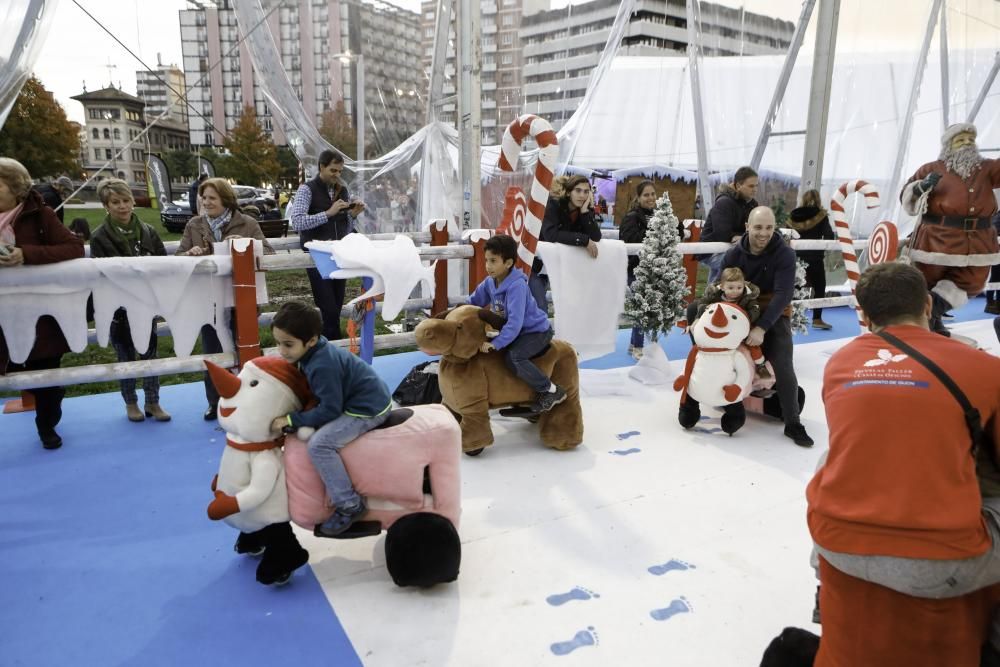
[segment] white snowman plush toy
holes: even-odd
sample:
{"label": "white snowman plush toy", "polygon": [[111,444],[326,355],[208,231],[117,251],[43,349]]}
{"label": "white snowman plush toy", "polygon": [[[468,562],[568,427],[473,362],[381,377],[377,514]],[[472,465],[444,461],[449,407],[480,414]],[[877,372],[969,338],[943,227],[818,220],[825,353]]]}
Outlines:
{"label": "white snowman plush toy", "polygon": [[746,414],[742,401],[754,389],[755,373],[754,364],[743,342],[750,332],[750,321],[746,312],[735,303],[719,302],[708,306],[690,330],[695,343],[687,358],[683,375],[675,380],[674,389],[682,392],[678,420],[685,429],[693,428],[700,420],[700,404],[722,407],[724,412],[721,421],[722,430],[731,436],[744,425]]}
{"label": "white snowman plush toy", "polygon": [[266,585],[287,583],[294,571],[308,561],[308,552],[300,546],[291,528],[282,452],[283,436],[271,433],[271,423],[277,417],[302,408],[311,397],[305,375],[278,356],[257,357],[245,364],[237,377],[211,362],[205,362],[210,376],[219,393],[218,420],[226,432],[226,444],[217,474],[211,485],[215,497],[207,509],[210,520],[222,520],[241,531],[235,546],[236,553],[263,556],[255,574],[257,581]]}

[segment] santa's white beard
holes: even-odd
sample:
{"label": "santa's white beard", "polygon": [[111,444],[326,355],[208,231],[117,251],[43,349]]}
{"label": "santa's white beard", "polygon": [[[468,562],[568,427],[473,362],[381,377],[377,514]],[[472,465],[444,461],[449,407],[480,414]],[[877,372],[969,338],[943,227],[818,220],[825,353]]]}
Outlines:
{"label": "santa's white beard", "polygon": [[963,180],[972,175],[979,166],[983,159],[975,145],[967,145],[956,150],[946,149],[942,152],[940,159],[944,161],[948,169],[960,176]]}

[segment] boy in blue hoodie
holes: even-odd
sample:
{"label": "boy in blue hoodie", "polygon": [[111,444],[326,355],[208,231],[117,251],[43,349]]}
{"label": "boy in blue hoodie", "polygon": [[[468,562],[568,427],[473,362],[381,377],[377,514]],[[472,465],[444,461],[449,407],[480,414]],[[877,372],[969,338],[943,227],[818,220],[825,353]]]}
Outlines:
{"label": "boy in blue hoodie", "polygon": [[505,362],[513,373],[536,391],[538,395],[531,409],[536,412],[547,411],[567,398],[564,389],[556,385],[532,362],[532,358],[539,354],[548,346],[554,335],[545,313],[540,310],[534,298],[530,296],[527,277],[520,269],[513,267],[517,251],[517,242],[508,235],[495,235],[485,242],[485,266],[488,277],[481,282],[469,299],[470,304],[487,308],[507,320],[498,335],[482,345],[481,352],[486,353],[496,350],[506,350]]}
{"label": "boy in blue hoodie", "polygon": [[282,304],[272,320],[272,330],[280,356],[303,372],[319,404],[275,419],[271,426],[274,431],[292,432],[303,426],[317,428],[307,444],[309,457],[322,478],[335,513],[315,530],[324,536],[333,538],[348,529],[366,510],[365,500],[355,490],[338,451],[363,434],[379,426],[388,418],[392,406],[390,390],[371,366],[346,350],[331,344],[322,334],[322,320],[316,309],[302,302],[292,301]]}

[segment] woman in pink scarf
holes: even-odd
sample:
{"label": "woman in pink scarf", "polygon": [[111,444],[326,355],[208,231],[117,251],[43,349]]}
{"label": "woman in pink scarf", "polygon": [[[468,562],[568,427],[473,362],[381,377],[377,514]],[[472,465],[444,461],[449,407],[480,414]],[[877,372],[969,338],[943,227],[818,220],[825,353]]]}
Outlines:
{"label": "woman in pink scarf", "polygon": [[[83,243],[61,223],[52,209],[45,205],[38,193],[31,189],[32,179],[25,167],[14,159],[0,156],[0,247],[0,271],[23,265],[47,264],[84,257]],[[59,368],[62,354],[69,351],[65,338],[52,316],[43,316],[36,324],[36,339],[28,359],[22,364],[10,363],[6,341],[0,329],[0,373]],[[32,390],[36,404],[36,425],[41,442],[46,449],[58,449],[62,444],[62,439],[54,430],[61,417],[61,403],[65,392],[62,387],[47,387]]]}

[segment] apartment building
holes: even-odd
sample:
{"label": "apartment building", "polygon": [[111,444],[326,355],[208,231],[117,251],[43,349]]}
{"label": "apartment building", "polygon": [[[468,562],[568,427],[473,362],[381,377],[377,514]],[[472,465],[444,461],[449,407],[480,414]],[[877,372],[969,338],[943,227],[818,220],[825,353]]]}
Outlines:
{"label": "apartment building", "polygon": [[[591,72],[598,63],[608,38],[619,7],[619,0],[594,0],[560,9],[540,12],[523,18],[520,26],[524,111],[544,116],[558,129],[567,121],[584,97]],[[704,55],[753,55],[785,52],[796,27],[792,22],[703,2],[701,8],[702,46]],[[682,55],[686,53],[688,19],[684,0],[638,0],[618,53],[627,56]]]}
{"label": "apartment building", "polygon": [[[259,29],[269,29],[279,51],[281,63],[308,115],[319,125],[324,112],[341,100],[352,117],[356,117],[355,92],[359,62],[364,70],[367,143],[369,155],[386,153],[423,125],[425,81],[419,65],[420,44],[418,15],[381,0],[313,0],[309,3],[278,6]],[[253,105],[262,124],[279,146],[288,143],[281,128],[273,119],[251,64],[249,51],[240,34],[231,0],[208,2],[189,0],[190,9],[179,11],[184,71],[189,100],[208,120],[191,112],[188,119],[192,145],[222,145],[223,133],[234,127],[245,105]],[[264,2],[269,11],[272,3]]]}
{"label": "apartment building", "polygon": [[137,92],[136,96],[145,102],[145,115],[150,122],[165,113],[164,119],[180,125],[186,125],[188,120],[188,109],[184,97],[186,86],[184,73],[176,64],[166,65],[162,64],[158,53],[156,69],[152,71],[142,70],[136,72]]}

